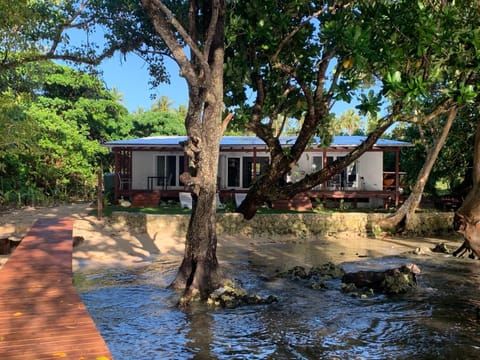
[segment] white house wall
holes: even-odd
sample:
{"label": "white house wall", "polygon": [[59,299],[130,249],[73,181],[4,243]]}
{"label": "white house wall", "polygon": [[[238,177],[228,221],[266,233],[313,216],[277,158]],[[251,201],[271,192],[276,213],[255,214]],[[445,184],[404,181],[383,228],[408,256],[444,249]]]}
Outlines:
{"label": "white house wall", "polygon": [[[367,152],[360,157],[357,161],[358,187],[361,190],[370,190],[381,191],[383,188],[383,153],[379,151],[380,152]],[[291,180],[295,182],[300,180],[307,174],[313,172],[313,156],[321,156],[324,154],[317,152],[313,153],[304,153],[299,160],[297,164],[292,171],[292,175]],[[335,158],[347,155],[347,153],[337,152],[327,152],[326,156],[332,156]]]}
{"label": "white house wall", "polygon": [[[374,190],[381,191],[383,188],[383,153],[379,151],[377,152],[368,152],[361,156],[357,161],[358,166],[357,170],[358,174],[358,189],[363,190]],[[182,155],[181,152],[169,153],[154,151],[133,151],[132,156],[132,189],[147,189],[148,186],[147,181],[148,176],[156,176],[156,157],[159,155]],[[323,156],[322,152],[307,152],[302,155],[296,167],[292,169],[291,176],[291,181],[298,181],[307,174],[312,172],[313,156]],[[252,152],[245,153],[237,152],[221,152],[219,162],[219,172],[220,188],[227,189],[227,158],[232,157],[254,156]],[[346,155],[346,153],[337,152],[333,153],[327,152],[327,156],[332,156],[336,157]],[[256,157],[268,156],[267,152],[257,152]]]}
{"label": "white house wall", "polygon": [[[183,156],[183,152],[180,151],[174,152],[146,151],[132,151],[132,189],[148,189],[148,176],[157,176],[157,171],[156,166],[157,160],[157,156],[165,155],[172,156]],[[175,188],[179,189],[184,187],[181,186],[169,186],[169,188]],[[177,162],[177,171],[179,165]],[[158,187],[155,184],[154,187]],[[175,183],[177,180],[175,178]]]}
{"label": "white house wall", "polygon": [[148,186],[147,181],[147,176],[155,176],[155,154],[160,154],[159,152],[139,151],[133,151],[132,156],[132,189],[147,189]]}
{"label": "white house wall", "polygon": [[358,170],[360,182],[360,187],[362,190],[373,191],[381,191],[383,188],[383,152],[367,152],[358,159]]}

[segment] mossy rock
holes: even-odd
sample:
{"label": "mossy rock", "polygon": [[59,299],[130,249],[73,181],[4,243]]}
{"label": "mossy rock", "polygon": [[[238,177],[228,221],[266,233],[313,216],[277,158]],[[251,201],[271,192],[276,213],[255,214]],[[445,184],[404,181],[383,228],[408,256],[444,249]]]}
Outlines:
{"label": "mossy rock", "polygon": [[207,301],[208,305],[216,307],[229,308],[236,308],[241,306],[252,305],[258,305],[271,304],[278,301],[277,297],[271,296],[264,298],[256,294],[248,294],[247,291],[233,283],[228,283],[223,286],[215,290],[210,296]]}
{"label": "mossy rock", "polygon": [[379,271],[360,271],[347,273],[342,277],[342,281],[345,285],[342,286],[343,291],[351,294],[353,292],[357,289],[361,292],[369,291],[386,294],[398,294],[405,293],[417,286],[416,276],[420,271],[415,264],[406,264],[401,267]]}

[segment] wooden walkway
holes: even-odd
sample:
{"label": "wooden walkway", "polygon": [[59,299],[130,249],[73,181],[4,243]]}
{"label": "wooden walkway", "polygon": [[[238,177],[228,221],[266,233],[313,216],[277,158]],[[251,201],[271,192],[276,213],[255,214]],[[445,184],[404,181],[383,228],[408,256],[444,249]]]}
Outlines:
{"label": "wooden walkway", "polygon": [[0,271],[0,360],[19,359],[67,359],[86,360],[113,359],[103,339],[98,331],[85,306],[72,284],[72,237],[73,219],[39,219],[13,253]]}

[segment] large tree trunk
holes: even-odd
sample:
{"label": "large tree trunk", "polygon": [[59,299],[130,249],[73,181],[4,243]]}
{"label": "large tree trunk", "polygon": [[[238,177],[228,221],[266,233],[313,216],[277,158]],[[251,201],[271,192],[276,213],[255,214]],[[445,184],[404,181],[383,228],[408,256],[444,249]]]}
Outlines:
{"label": "large tree trunk", "polygon": [[450,111],[446,122],[440,135],[429,150],[424,164],[419,173],[415,184],[408,198],[396,212],[379,223],[379,227],[386,229],[395,229],[396,232],[401,231],[408,228],[409,223],[421,201],[424,188],[427,182],[428,178],[437,158],[439,153],[445,142],[454,120],[456,117],[458,110],[455,106]]}
{"label": "large tree trunk", "polygon": [[[164,3],[158,0],[141,0],[156,30],[167,45],[187,82],[189,94],[189,105],[185,123],[188,139],[184,146],[185,153],[189,162],[189,171],[181,175],[182,183],[191,188],[194,202],[186,237],[184,258],[172,286],[185,291],[180,304],[186,304],[193,299],[206,299],[213,289],[217,286],[220,279],[216,254],[217,243],[216,228],[216,188],[219,154],[219,146],[222,133],[223,85],[225,15],[225,0],[197,1],[188,1],[188,29],[181,25]],[[183,38],[184,42],[178,43],[177,34]],[[186,55],[185,48],[190,49],[190,56]]]}
{"label": "large tree trunk", "polygon": [[472,174],[473,182],[472,187],[465,199],[462,205],[455,214],[454,223],[454,229],[464,236],[465,242],[455,253],[459,253],[462,248],[471,250],[480,259],[480,121],[477,126],[475,140],[473,162],[474,160]]}
{"label": "large tree trunk", "polygon": [[[222,102],[208,101],[217,97],[221,98],[223,93],[222,81],[218,80],[203,102],[190,101],[189,110],[187,117],[187,131],[189,139],[185,147],[185,153],[189,156],[190,172],[182,174],[181,179],[185,184],[192,187],[193,203],[192,213],[186,235],[184,258],[172,286],[185,291],[181,303],[186,304],[193,299],[206,299],[213,289],[217,288],[220,278],[216,253],[217,244],[216,225],[216,194],[219,152],[219,144],[222,133],[221,126]],[[215,71],[222,72],[221,67]],[[196,92],[195,88],[190,90]]]}
{"label": "large tree trunk", "polygon": [[[193,299],[205,300],[214,289],[218,286],[221,279],[216,254],[217,245],[216,222],[216,196],[220,141],[223,134],[222,122],[223,100],[223,78],[225,7],[225,3],[221,1],[223,10],[219,11],[218,5],[212,12],[218,11],[216,23],[208,56],[209,76],[198,71],[200,80],[205,76],[205,80],[189,84],[189,108],[186,121],[188,140],[185,150],[190,162],[190,172],[182,177],[184,183],[192,187],[194,199],[192,213],[187,231],[184,258],[172,286],[184,289],[184,295],[180,303],[186,304]],[[193,62],[201,68],[205,65]]]}

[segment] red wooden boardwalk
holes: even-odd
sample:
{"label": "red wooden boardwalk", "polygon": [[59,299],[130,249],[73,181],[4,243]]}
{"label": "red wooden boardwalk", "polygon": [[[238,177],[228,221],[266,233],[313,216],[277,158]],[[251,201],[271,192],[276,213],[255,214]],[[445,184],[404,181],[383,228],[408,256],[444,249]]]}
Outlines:
{"label": "red wooden boardwalk", "polygon": [[79,296],[72,284],[72,235],[73,219],[41,219],[36,222],[0,271],[0,360],[19,359],[85,359],[112,359],[110,352]]}

